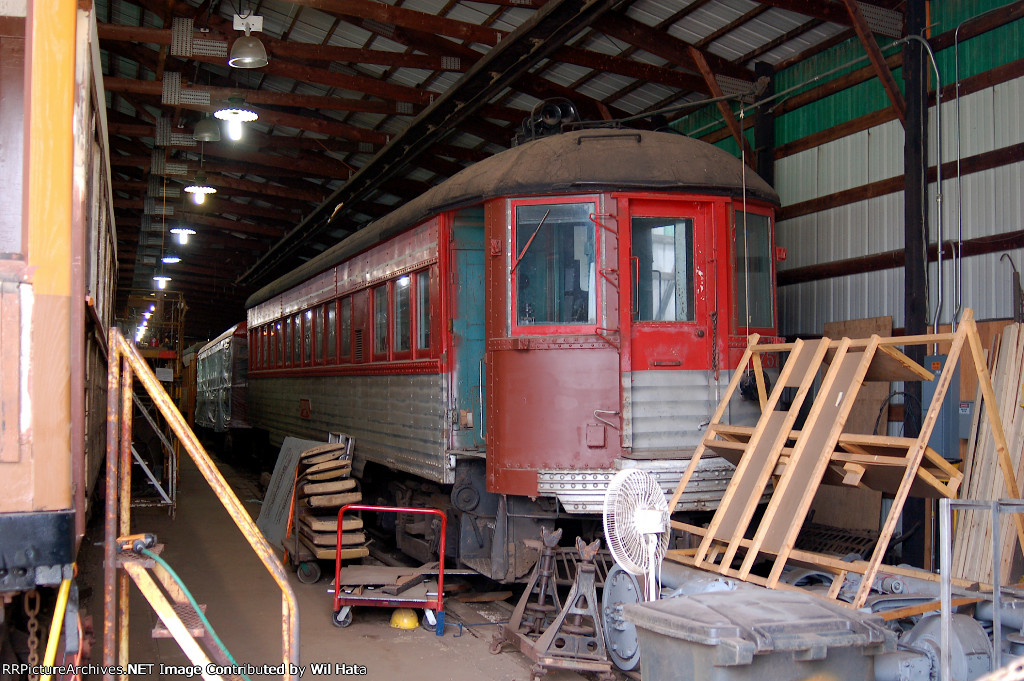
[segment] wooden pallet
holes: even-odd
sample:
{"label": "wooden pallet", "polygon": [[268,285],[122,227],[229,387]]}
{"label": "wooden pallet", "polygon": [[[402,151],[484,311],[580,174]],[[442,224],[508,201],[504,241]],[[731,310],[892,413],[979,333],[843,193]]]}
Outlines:
{"label": "wooden pallet", "polygon": [[[705,451],[709,450],[735,462],[736,471],[708,528],[673,521],[673,527],[702,537],[697,550],[669,551],[669,559],[772,588],[783,588],[780,578],[789,560],[812,564],[838,574],[828,596],[835,598],[848,571],[864,575],[852,608],[863,607],[908,495],[954,497],[964,476],[927,445],[945,394],[965,346],[974,360],[987,403],[992,389],[971,311],[967,309],[957,333],[905,337],[798,341],[791,344],[758,344],[759,337],[752,335],[739,365],[668,506],[673,508]],[[793,549],[815,494],[821,484],[861,486],[893,494],[893,501],[869,561],[847,564]],[[916,439],[846,433],[843,428],[865,380],[902,381],[937,380],[935,395]],[[722,423],[725,410],[748,366],[754,370],[762,412],[755,427],[743,428]],[[900,346],[933,344],[941,340],[952,343],[944,370],[937,378],[902,352]],[[789,352],[773,390],[767,395],[762,370],[762,354]],[[988,411],[997,450],[1006,455],[1006,442],[998,416]],[[821,381],[800,431],[792,428],[820,374]],[[1013,469],[1001,460],[1007,488],[1020,498]],[[768,577],[758,577],[750,571],[762,559],[772,562]],[[784,389],[797,390],[787,411],[779,409]],[[764,493],[770,496],[762,517],[755,522],[755,510]],[[1024,524],[1018,522],[1018,534],[1024,539]]]}

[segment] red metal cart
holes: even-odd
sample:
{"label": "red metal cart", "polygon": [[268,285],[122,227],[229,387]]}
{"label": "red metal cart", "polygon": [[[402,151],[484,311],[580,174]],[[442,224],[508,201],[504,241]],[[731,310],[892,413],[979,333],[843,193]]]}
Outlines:
{"label": "red metal cart", "polygon": [[400,585],[389,593],[382,589],[369,589],[362,583],[365,575],[371,571],[377,576],[392,576],[397,583],[403,576],[413,574],[424,575],[433,571],[387,567],[349,566],[342,568],[340,554],[336,560],[332,622],[337,626],[346,627],[352,622],[352,606],[425,609],[433,611],[436,615],[435,634],[442,637],[444,630],[443,592],[446,526],[447,518],[441,510],[352,504],[340,508],[338,515],[338,543],[340,547],[343,516],[347,511],[368,511],[392,513],[426,514],[439,516],[441,520],[439,548],[439,559],[436,583],[423,581],[408,588]]}

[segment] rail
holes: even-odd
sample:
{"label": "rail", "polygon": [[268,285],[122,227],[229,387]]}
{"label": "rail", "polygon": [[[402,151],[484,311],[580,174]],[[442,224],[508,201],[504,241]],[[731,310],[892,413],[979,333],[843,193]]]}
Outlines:
{"label": "rail", "polygon": [[[130,534],[132,398],[134,381],[137,377],[234,522],[282,591],[282,660],[285,664],[284,681],[294,678],[290,672],[299,662],[299,618],[296,598],[283,566],[247,511],[243,507],[142,356],[124,338],[118,329],[110,328],[108,338],[106,509],[104,540],[104,596],[103,665],[109,671],[116,665],[128,668],[128,574],[117,571],[116,539]],[[104,680],[111,681],[113,673],[105,670]]]}

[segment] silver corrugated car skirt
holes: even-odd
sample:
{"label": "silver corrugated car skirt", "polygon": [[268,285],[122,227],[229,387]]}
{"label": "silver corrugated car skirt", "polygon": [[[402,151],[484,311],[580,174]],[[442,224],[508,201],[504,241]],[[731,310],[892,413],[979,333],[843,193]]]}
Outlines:
{"label": "silver corrugated car skirt", "polygon": [[[593,514],[602,512],[605,494],[610,480],[615,473],[624,468],[637,468],[646,471],[654,476],[667,496],[672,495],[690,461],[687,457],[671,459],[617,459],[613,469],[591,470],[542,470],[538,472],[538,489],[541,496],[556,497],[567,512],[575,514]],[[717,456],[703,456],[674,511],[714,510],[718,505],[735,470],[732,464]]]}

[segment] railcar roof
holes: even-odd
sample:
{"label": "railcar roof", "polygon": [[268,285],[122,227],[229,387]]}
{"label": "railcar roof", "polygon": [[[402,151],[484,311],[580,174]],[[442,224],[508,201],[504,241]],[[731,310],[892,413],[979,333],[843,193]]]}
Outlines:
{"label": "railcar roof", "polygon": [[535,195],[564,195],[596,191],[636,190],[692,192],[747,198],[779,205],[779,197],[770,185],[726,151],[702,141],[673,133],[617,129],[583,129],[542,138],[496,154],[460,172],[389,214],[371,223],[318,256],[254,293],[246,302],[246,308],[251,308],[293,287],[320,272],[443,212],[477,204],[496,197]]}

